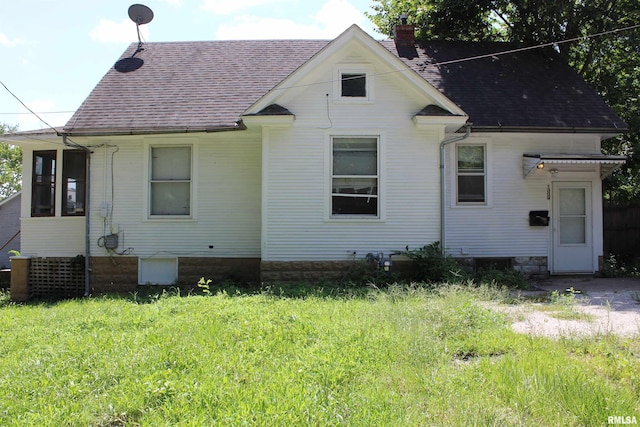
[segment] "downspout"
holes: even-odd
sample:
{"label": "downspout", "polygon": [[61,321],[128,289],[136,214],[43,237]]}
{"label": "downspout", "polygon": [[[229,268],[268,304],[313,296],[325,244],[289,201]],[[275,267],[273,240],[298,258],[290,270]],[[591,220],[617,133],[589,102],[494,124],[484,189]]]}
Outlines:
{"label": "downspout", "polygon": [[90,238],[90,220],[89,216],[90,212],[90,161],[91,150],[89,148],[73,143],[69,143],[67,140],[67,135],[62,134],[63,142],[65,146],[70,146],[83,149],[86,153],[86,164],[85,197],[85,276],[85,289],[84,296],[87,297],[90,295]]}
{"label": "downspout", "polygon": [[85,291],[84,296],[87,297],[90,295],[90,258],[91,254],[90,249],[90,219],[89,215],[90,211],[90,172],[91,174],[90,165],[90,160],[91,152],[88,148],[86,151],[86,177],[85,200],[85,231],[86,235],[85,244]]}
{"label": "downspout", "polygon": [[461,141],[469,137],[471,132],[472,123],[467,123],[464,125],[466,128],[466,133],[462,136],[457,136],[444,140],[440,144],[440,213],[441,217],[440,224],[440,233],[441,253],[444,254],[446,249],[446,228],[445,189],[446,191],[445,180],[446,176],[445,171],[445,147],[450,144]]}

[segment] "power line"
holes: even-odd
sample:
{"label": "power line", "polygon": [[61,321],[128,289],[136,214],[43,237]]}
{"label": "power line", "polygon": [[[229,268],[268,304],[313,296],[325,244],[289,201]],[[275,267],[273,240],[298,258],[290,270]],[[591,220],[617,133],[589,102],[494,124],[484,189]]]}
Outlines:
{"label": "power line", "polygon": [[[583,40],[587,40],[593,38],[630,30],[640,28],[640,23],[627,27],[605,31],[588,35],[552,42],[544,43],[537,45],[511,49],[503,51],[469,57],[460,58],[441,62],[436,62],[424,63],[421,65],[430,66],[441,66],[487,58],[504,55],[547,47]],[[285,90],[331,83],[338,81],[336,80],[329,80],[325,81],[275,88],[272,90]],[[412,68],[398,69],[389,71],[376,73],[372,76],[385,75],[409,71]]]}
{"label": "power line", "polygon": [[[63,114],[74,113],[74,111],[73,110],[70,110],[66,111],[54,111],[38,112],[35,114]],[[34,113],[28,112],[0,112],[0,115],[30,115]]]}
{"label": "power line", "polygon": [[0,83],[8,93],[12,96],[22,105],[32,114],[48,127],[53,130],[54,130],[57,135],[60,136],[62,135],[51,125],[43,119],[36,113],[32,110],[19,98],[1,81],[0,82]]}
{"label": "power line", "polygon": [[562,44],[573,42],[581,40],[585,40],[606,35],[638,28],[640,28],[640,24],[633,25],[623,28],[605,31],[589,35],[577,37],[559,41],[545,43],[538,45],[512,49],[504,51],[453,60],[433,63],[428,65],[447,65],[455,63],[463,62],[490,57],[509,54],[546,47],[556,46]]}
{"label": "power line", "polygon": [[71,140],[71,139],[64,135],[59,132],[56,128],[51,125],[36,113],[32,110],[19,98],[4,84],[4,82],[0,81],[0,85],[2,85],[9,94],[10,94],[22,105],[32,114],[37,118],[49,128],[54,131],[57,136],[63,138],[63,145],[70,145],[85,150],[89,150],[88,148]]}

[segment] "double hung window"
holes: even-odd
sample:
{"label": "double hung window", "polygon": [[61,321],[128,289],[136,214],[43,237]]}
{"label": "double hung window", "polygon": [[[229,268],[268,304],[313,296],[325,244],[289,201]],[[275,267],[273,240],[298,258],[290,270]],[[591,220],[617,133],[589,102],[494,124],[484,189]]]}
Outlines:
{"label": "double hung window", "polygon": [[456,150],[457,192],[457,204],[486,204],[486,149],[484,145],[457,145]]}
{"label": "double hung window", "polygon": [[331,212],[333,217],[350,215],[355,216],[378,217],[379,213],[379,143],[377,137],[333,137],[332,142],[331,197]]}
{"label": "double hung window", "polygon": [[191,198],[192,170],[191,163],[192,155],[190,146],[157,146],[150,149],[151,160],[150,177],[150,216],[191,216]]}

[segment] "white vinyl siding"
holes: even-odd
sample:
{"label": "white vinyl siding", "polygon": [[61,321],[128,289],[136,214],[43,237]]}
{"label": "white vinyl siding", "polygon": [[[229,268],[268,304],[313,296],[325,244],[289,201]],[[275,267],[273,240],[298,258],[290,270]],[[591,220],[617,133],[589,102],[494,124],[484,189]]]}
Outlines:
{"label": "white vinyl siding", "polygon": [[[588,135],[522,134],[517,135],[487,134],[473,135],[465,141],[486,146],[487,190],[487,203],[459,205],[456,200],[456,164],[455,147],[447,147],[447,155],[446,230],[446,249],[449,254],[458,257],[493,257],[548,256],[550,249],[551,227],[529,227],[529,212],[537,210],[551,211],[550,188],[551,180],[567,178],[560,176],[554,178],[547,172],[542,179],[532,178],[523,179],[523,153],[532,152],[555,153],[592,153],[597,151],[597,138]],[[594,193],[593,202],[600,200],[596,193],[601,187],[599,175],[595,173],[573,173],[570,180],[587,180],[592,182]]]}
{"label": "white vinyl siding", "polygon": [[[340,87],[334,82],[332,86],[309,85],[296,89],[295,93],[285,92],[281,103],[295,114],[295,121],[290,128],[273,128],[265,132],[263,143],[263,259],[269,261],[326,260],[363,260],[368,252],[389,254],[409,246],[414,248],[439,240],[439,147],[441,128],[418,128],[412,121],[413,116],[432,101],[418,95],[415,90],[409,90],[395,74],[378,74],[374,63],[369,68],[376,78],[368,80],[372,86],[369,95],[376,94],[372,102],[310,102],[310,100],[325,100],[330,90],[328,100],[340,98]],[[332,141],[334,137],[354,138],[374,136],[378,138],[378,216],[332,215],[332,179],[331,170],[333,162]],[[340,58],[340,62],[364,63],[359,51],[354,50],[349,57]],[[319,71],[315,81],[330,81],[335,75],[331,70]],[[356,66],[342,72],[357,71]]]}

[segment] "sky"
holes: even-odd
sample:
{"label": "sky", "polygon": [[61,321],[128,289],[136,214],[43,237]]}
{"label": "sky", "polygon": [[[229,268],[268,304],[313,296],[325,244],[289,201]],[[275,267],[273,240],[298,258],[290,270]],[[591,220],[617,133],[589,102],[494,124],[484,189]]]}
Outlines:
{"label": "sky", "polygon": [[[0,85],[0,123],[18,127],[19,131],[36,130],[64,124],[130,44],[138,41],[135,23],[129,19],[128,9],[136,0],[6,0],[0,9],[0,80],[13,95]],[[149,42],[246,39],[333,39],[354,23],[377,39],[386,38],[376,31],[364,12],[372,12],[373,0],[146,0],[141,2],[153,10],[154,18],[150,23],[140,26],[143,41]],[[15,97],[44,119],[46,125],[29,112]]]}

